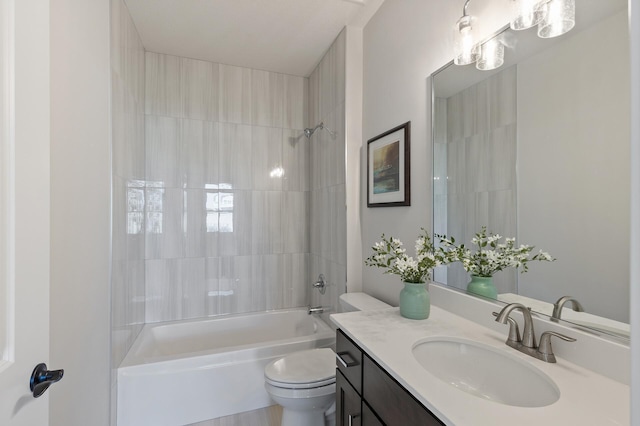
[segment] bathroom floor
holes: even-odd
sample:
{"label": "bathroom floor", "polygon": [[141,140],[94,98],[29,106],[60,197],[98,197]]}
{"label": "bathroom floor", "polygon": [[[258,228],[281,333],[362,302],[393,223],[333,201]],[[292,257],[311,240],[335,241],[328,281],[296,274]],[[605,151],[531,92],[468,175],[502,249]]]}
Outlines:
{"label": "bathroom floor", "polygon": [[245,425],[278,426],[281,424],[282,412],[281,406],[277,405],[273,405],[262,409],[245,412],[233,415],[205,421],[191,424],[187,426],[240,426]]}

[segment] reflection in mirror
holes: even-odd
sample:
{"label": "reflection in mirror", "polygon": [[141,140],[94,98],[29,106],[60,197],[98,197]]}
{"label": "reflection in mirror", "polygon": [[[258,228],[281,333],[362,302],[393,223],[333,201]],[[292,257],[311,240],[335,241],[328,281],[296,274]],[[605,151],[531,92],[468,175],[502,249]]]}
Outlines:
{"label": "reflection in mirror", "polygon": [[[507,45],[504,67],[490,72],[477,71],[473,66],[459,67],[449,65],[432,75],[434,163],[434,233],[448,235],[467,245],[484,224],[489,231],[550,252],[558,261],[531,265],[529,273],[521,274],[513,269],[500,272],[494,278],[501,302],[522,302],[538,312],[551,316],[555,302],[563,296],[573,296],[584,308],[584,312],[575,312],[569,303],[561,310],[561,319],[620,337],[628,336],[629,308],[629,153],[630,101],[629,48],[626,4],[624,0],[576,0],[576,28],[557,39],[539,39],[534,29],[516,32],[508,29],[500,35]],[[465,290],[470,278],[458,263],[435,270],[433,280]]]}

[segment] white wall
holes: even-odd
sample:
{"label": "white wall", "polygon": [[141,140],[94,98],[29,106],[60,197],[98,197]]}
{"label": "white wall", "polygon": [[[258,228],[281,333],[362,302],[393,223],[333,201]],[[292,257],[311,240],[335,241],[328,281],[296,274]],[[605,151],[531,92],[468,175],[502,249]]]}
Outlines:
{"label": "white wall", "polygon": [[550,265],[534,265],[535,272],[518,276],[518,294],[551,302],[567,294],[578,298],[587,312],[624,322],[629,322],[628,296],[629,292],[629,259],[619,253],[629,246],[629,199],[630,195],[629,156],[629,63],[627,14],[625,10],[569,38],[518,64],[518,138],[518,240],[550,252],[558,260]]}
{"label": "white wall", "polygon": [[[630,253],[631,265],[630,288],[631,326],[632,334],[631,338],[632,352],[631,402],[640,400],[640,262],[636,262],[640,255],[640,120],[636,120],[640,115],[640,25],[640,0],[629,0],[630,19],[631,43],[631,117],[636,117],[631,123],[631,242],[631,248]],[[632,414],[631,412],[632,425],[636,426],[640,425],[640,404],[631,404]]]}
{"label": "white wall", "polygon": [[110,151],[110,122],[109,1],[51,0],[51,7],[51,245],[50,346],[51,367],[66,369],[64,378],[50,394],[50,424],[68,426],[107,425],[109,421],[109,358],[110,294],[109,290],[110,260],[110,182],[111,174]]}
{"label": "white wall", "polygon": [[[432,151],[430,122],[431,110],[430,84],[428,76],[452,59],[453,42],[452,37],[453,26],[462,13],[463,1],[387,0],[364,28],[363,145],[361,155],[361,206],[363,258],[370,254],[370,248],[380,237],[382,233],[400,238],[411,252],[421,226],[429,230],[432,226]],[[411,193],[412,207],[366,208],[366,155],[366,140],[409,120],[411,121]],[[478,17],[478,31],[481,37],[495,32],[507,22],[508,9],[503,0],[477,0],[470,3],[469,13]],[[363,290],[389,303],[397,304],[401,283],[397,276],[382,275],[380,270],[363,267]]]}

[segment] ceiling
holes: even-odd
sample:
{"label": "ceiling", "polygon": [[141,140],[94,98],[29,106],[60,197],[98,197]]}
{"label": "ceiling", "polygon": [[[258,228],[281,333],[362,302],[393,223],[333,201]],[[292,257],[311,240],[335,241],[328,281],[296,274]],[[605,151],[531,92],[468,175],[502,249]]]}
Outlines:
{"label": "ceiling", "polygon": [[239,66],[301,76],[309,75],[345,25],[363,27],[385,0],[125,0],[146,50],[150,51]]}

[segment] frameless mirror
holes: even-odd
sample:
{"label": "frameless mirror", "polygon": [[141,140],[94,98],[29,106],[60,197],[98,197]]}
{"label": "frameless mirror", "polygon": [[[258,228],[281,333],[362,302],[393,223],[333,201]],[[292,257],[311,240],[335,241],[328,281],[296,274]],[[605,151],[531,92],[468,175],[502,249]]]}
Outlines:
{"label": "frameless mirror", "polygon": [[[434,233],[448,235],[470,247],[471,238],[484,226],[493,233],[516,238],[518,244],[530,244],[550,253],[557,261],[531,263],[529,272],[522,274],[512,268],[494,275],[499,300],[505,302],[520,301],[538,312],[551,315],[553,303],[563,296],[571,296],[580,301],[585,312],[574,312],[568,303],[562,313],[562,319],[618,337],[629,336],[629,234],[630,174],[629,157],[630,99],[629,46],[626,2],[622,0],[576,0],[576,27],[565,35],[552,39],[538,39],[535,29],[520,31],[504,30],[499,36],[505,45],[505,65],[490,72],[477,71],[473,65],[461,67],[450,64],[432,75],[434,163]],[[436,269],[433,280],[464,290],[470,278],[459,264]]]}

